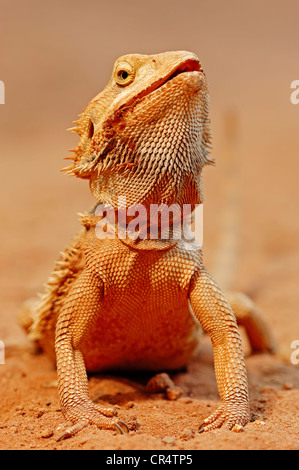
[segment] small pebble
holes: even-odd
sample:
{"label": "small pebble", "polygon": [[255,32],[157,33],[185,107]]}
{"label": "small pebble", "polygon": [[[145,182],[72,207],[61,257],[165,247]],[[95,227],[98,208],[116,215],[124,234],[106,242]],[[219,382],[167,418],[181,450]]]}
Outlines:
{"label": "small pebble", "polygon": [[15,407],[15,410],[18,411],[22,411],[24,408],[25,407],[19,405]]}
{"label": "small pebble", "polygon": [[159,373],[161,374],[157,374],[149,380],[146,386],[146,388],[147,392],[152,393],[159,393],[165,391],[169,388],[175,387],[174,386],[174,384],[167,373]]}
{"label": "small pebble", "polygon": [[39,418],[45,414],[46,410],[42,408],[40,408],[34,411],[38,412],[37,413],[37,418]]}
{"label": "small pebble", "polygon": [[48,438],[53,436],[54,432],[52,429],[48,428],[49,429],[44,429],[41,434],[40,437],[43,438]]}
{"label": "small pebble", "polygon": [[182,390],[177,387],[171,387],[173,388],[168,388],[166,391],[167,398],[170,400],[177,400],[182,394]]}
{"label": "small pebble", "polygon": [[180,438],[184,440],[188,440],[193,438],[195,434],[194,430],[190,428],[185,428],[182,432],[180,436]]}
{"label": "small pebble", "polygon": [[261,420],[257,420],[252,423],[252,424],[256,426],[263,426],[267,424],[263,421]]}
{"label": "small pebble", "polygon": [[245,432],[245,430],[243,426],[237,424],[233,426],[232,431],[237,433],[244,432]]}
{"label": "small pebble", "polygon": [[135,407],[136,404],[132,401],[128,401],[126,405],[125,406],[126,409],[129,409]]}
{"label": "small pebble", "polygon": [[162,438],[162,442],[168,445],[173,445],[175,444],[175,440],[174,438],[170,436],[165,436],[167,437]]}

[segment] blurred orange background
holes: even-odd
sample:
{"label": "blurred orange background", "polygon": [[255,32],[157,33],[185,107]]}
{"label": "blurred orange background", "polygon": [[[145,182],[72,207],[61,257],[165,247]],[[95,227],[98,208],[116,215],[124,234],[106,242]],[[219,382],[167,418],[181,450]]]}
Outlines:
{"label": "blurred orange background", "polygon": [[[294,0],[278,1],[197,0],[105,1],[40,1],[12,2],[0,0],[1,35],[0,78],[5,84],[5,105],[0,105],[1,203],[1,285],[0,338],[5,341],[19,341],[23,335],[16,322],[16,314],[24,300],[41,290],[58,254],[79,228],[77,213],[89,209],[93,204],[87,182],[67,177],[58,171],[65,165],[63,159],[76,144],[76,136],[65,131],[92,97],[104,87],[110,76],[115,59],[123,54],[132,53],[152,54],[169,50],[191,50],[200,57],[210,85],[213,152],[217,165],[204,171],[205,202],[204,215],[204,256],[208,267],[222,284],[241,289],[251,294],[270,323],[285,355],[290,354],[290,342],[299,337],[298,312],[299,299],[298,278],[299,271],[298,158],[299,105],[290,103],[291,82],[299,78],[299,2]],[[226,216],[232,207],[235,215],[227,222]],[[232,235],[228,242],[225,237],[226,230]],[[219,251],[228,255],[222,259]]]}

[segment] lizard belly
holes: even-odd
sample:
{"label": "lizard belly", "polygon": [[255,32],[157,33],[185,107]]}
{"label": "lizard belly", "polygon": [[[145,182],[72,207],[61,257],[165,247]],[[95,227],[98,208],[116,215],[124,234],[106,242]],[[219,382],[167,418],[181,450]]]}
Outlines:
{"label": "lizard belly", "polygon": [[98,321],[86,339],[82,348],[87,371],[96,371],[108,369],[145,370],[177,369],[187,364],[197,352],[201,333],[201,327],[192,312],[187,299],[173,298],[169,303],[146,301],[141,294],[139,299],[134,296],[114,306],[111,310],[107,309]]}
{"label": "lizard belly", "polygon": [[82,350],[87,370],[92,371],[108,369],[132,369],[147,370],[175,369],[186,365],[198,350],[201,327],[194,315],[188,297],[188,291],[195,264],[195,251],[186,250],[181,243],[169,250],[155,251],[141,251],[132,249],[118,240],[113,240],[109,242],[98,242],[98,249],[94,249],[93,256],[89,261],[91,266],[97,266],[97,271],[104,283],[104,295],[96,322],[84,339]]}

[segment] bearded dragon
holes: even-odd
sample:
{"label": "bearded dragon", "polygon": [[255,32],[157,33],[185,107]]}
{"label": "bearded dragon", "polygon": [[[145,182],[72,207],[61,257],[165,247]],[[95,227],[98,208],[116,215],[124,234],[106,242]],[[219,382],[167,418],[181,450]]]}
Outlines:
{"label": "bearded dragon", "polygon": [[[210,336],[213,346],[216,378],[222,402],[217,410],[201,424],[200,432],[220,428],[231,429],[236,425],[244,426],[250,420],[250,412],[246,368],[236,317],[246,328],[253,350],[270,350],[272,346],[270,337],[254,306],[246,296],[231,294],[226,297],[204,266],[201,248],[196,241],[174,236],[173,230],[165,238],[158,223],[158,237],[149,238],[150,224],[146,223],[145,237],[122,235],[129,222],[120,225],[119,198],[125,198],[124,210],[141,205],[148,210],[154,205],[182,207],[188,203],[192,210],[203,201],[201,177],[203,167],[214,162],[209,157],[210,143],[209,96],[206,76],[196,55],[185,50],[151,55],[127,54],[116,61],[110,82],[88,105],[72,130],[79,134],[80,142],[73,152],[72,165],[64,169],[68,174],[89,180],[90,189],[97,202],[96,209],[81,216],[83,228],[61,255],[49,280],[41,300],[22,316],[21,322],[30,335],[56,363],[61,406],[65,416],[72,424],[61,437],[69,437],[91,423],[102,429],[116,429],[122,433],[127,431],[127,425],[117,418],[113,409],[94,404],[89,397],[86,371],[121,370],[174,370],[187,364],[197,352],[202,329]],[[107,238],[97,237],[97,225],[104,215],[96,210],[102,204],[114,209],[114,225],[107,219]],[[179,216],[179,229],[183,228],[183,218]]]}

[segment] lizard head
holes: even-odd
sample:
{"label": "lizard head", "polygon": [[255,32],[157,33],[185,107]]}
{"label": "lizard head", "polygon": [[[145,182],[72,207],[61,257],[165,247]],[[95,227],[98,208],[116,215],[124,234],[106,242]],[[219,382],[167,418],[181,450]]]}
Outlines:
{"label": "lizard head", "polygon": [[[92,100],[80,116],[76,128],[70,129],[79,134],[80,140],[78,147],[74,149],[73,164],[64,170],[69,174],[90,180],[91,189],[97,200],[112,203],[116,196],[128,196],[133,202],[142,202],[160,186],[170,185],[178,191],[186,191],[191,182],[193,197],[199,203],[199,179],[201,170],[204,165],[213,162],[208,157],[210,138],[209,115],[209,97],[205,75],[198,59],[193,53],[181,51],[150,55],[135,54],[122,56],[116,61],[111,78],[105,89]],[[159,201],[164,200],[160,190]],[[170,191],[169,186],[164,192]]]}

